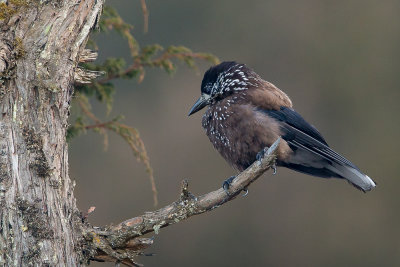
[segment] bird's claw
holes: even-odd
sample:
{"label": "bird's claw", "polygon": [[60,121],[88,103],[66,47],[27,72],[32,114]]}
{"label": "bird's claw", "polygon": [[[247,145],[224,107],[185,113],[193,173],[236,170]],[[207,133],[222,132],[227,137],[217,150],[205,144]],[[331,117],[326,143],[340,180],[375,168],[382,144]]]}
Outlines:
{"label": "bird's claw", "polygon": [[275,160],[271,166],[272,170],[273,168],[273,174],[274,176],[277,172],[277,168]]}
{"label": "bird's claw", "polygon": [[[230,177],[223,182],[222,187],[225,192],[228,195],[226,196],[230,196],[229,189],[231,184],[234,178],[235,180],[236,176],[232,176]],[[244,191],[246,192],[242,195],[244,197],[248,195],[249,191],[246,186],[243,190]]]}
{"label": "bird's claw", "polygon": [[249,191],[247,188],[247,187],[242,190],[246,192],[242,195],[242,197],[246,197],[248,195]]}

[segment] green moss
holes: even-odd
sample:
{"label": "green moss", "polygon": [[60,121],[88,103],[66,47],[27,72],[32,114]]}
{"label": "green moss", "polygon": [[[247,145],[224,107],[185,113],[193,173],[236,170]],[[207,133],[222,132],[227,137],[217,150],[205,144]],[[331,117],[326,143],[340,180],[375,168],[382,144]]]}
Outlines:
{"label": "green moss", "polygon": [[24,57],[26,53],[24,48],[23,46],[22,39],[21,39],[17,37],[14,40],[13,45],[14,47],[14,51],[16,59]]}
{"label": "green moss", "polygon": [[13,15],[19,12],[21,8],[26,7],[36,1],[28,0],[9,0],[8,3],[9,4],[4,3],[0,3],[0,20],[4,20],[8,19]]}
{"label": "green moss", "polygon": [[0,3],[0,20],[6,20],[8,19],[15,14],[20,13],[18,12],[23,12],[23,8],[29,7],[33,7],[38,6],[42,2],[38,0],[8,0],[8,3]]}
{"label": "green moss", "polygon": [[0,20],[4,20],[7,19],[12,16],[15,12],[13,8],[4,3],[0,3]]}

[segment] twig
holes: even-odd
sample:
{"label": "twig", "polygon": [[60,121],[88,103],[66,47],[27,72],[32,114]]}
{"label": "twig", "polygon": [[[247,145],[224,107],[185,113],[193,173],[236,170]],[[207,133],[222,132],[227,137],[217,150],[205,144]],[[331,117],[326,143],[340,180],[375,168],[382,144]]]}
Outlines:
{"label": "twig", "polygon": [[149,14],[145,0],[141,0],[141,6],[143,14],[144,20],[144,32],[147,33],[148,31],[148,20]]}
{"label": "twig", "polygon": [[[263,173],[274,165],[276,157],[275,152],[280,142],[280,137],[267,151],[262,159],[255,162],[248,168],[237,176],[232,182],[227,193],[221,188],[201,196],[196,197],[188,191],[188,185],[186,180],[182,185],[180,199],[156,211],[146,213],[140,216],[129,219],[115,226],[110,227],[105,230],[98,231],[94,229],[89,230],[87,236],[95,236],[96,242],[92,242],[101,256],[101,260],[110,259],[119,260],[126,265],[127,259],[123,257],[124,253],[142,253],[137,250],[133,252],[128,246],[139,241],[132,241],[147,233],[154,232],[158,234],[161,228],[177,223],[192,216],[204,213],[212,210],[235,198],[252,183],[260,177]],[[92,260],[99,260],[98,255],[93,255]],[[114,254],[118,252],[118,259]],[[151,245],[152,241],[145,244]]]}
{"label": "twig", "polygon": [[208,57],[201,53],[196,53],[192,52],[188,53],[178,53],[172,54],[165,52],[157,58],[156,58],[150,62],[140,62],[136,58],[135,62],[125,69],[123,72],[114,74],[106,77],[96,81],[98,82],[96,83],[103,84],[110,81],[111,80],[119,78],[127,74],[132,71],[139,69],[143,69],[145,67],[155,66],[159,65],[162,61],[174,58],[185,57],[190,57],[200,59],[208,59],[206,58]]}
{"label": "twig", "polygon": [[106,122],[93,124],[91,125],[85,125],[84,128],[87,129],[103,128],[104,128],[111,123],[112,123],[112,121],[108,121]]}

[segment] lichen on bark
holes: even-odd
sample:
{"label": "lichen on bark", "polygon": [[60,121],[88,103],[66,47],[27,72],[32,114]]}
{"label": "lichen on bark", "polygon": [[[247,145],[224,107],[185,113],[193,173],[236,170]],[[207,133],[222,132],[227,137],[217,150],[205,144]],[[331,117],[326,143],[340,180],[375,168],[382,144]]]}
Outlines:
{"label": "lichen on bark", "polygon": [[30,129],[28,125],[23,128],[22,135],[23,135],[27,150],[32,154],[32,158],[30,164],[29,162],[29,167],[33,169],[39,177],[45,178],[49,176],[51,171],[44,152],[43,149],[43,144],[41,139],[39,135],[35,134],[33,129]]}
{"label": "lichen on bark", "polygon": [[[39,241],[43,239],[50,239],[54,238],[54,231],[49,226],[46,222],[46,215],[43,209],[39,208],[37,204],[33,203],[29,203],[28,201],[18,197],[16,202],[18,210],[21,214],[21,216],[24,220],[23,231],[29,231],[33,237]],[[41,203],[41,200],[37,200],[37,202]]]}

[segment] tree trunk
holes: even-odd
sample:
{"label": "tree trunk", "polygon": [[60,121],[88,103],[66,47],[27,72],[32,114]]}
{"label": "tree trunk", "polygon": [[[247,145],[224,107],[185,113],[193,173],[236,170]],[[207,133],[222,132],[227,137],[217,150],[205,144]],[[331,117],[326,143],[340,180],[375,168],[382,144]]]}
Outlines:
{"label": "tree trunk", "polygon": [[27,0],[19,1],[11,0],[6,3],[0,1],[0,86],[0,266],[78,266],[86,261],[82,246],[82,224],[73,193],[74,183],[69,179],[68,164],[68,148],[65,137],[68,123],[69,107],[73,86],[75,71],[80,54],[85,47],[89,32],[96,24],[102,8],[103,0],[69,0],[47,1]]}

